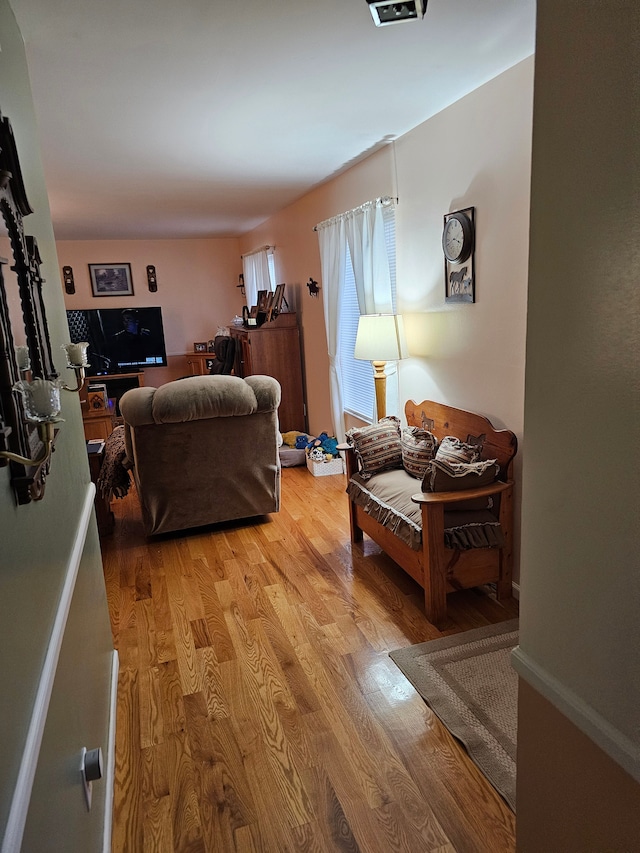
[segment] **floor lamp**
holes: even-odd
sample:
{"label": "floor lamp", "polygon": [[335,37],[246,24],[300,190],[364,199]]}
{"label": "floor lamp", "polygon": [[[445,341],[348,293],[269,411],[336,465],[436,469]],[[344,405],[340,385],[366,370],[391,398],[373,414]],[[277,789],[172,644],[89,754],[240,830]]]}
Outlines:
{"label": "floor lamp", "polygon": [[374,369],[374,382],[375,388],[377,420],[384,418],[386,414],[386,383],[385,366],[387,361],[399,360],[408,357],[408,351],[405,338],[403,319],[400,315],[384,314],[361,315],[359,319],[354,354],[355,359],[368,360],[372,362]]}

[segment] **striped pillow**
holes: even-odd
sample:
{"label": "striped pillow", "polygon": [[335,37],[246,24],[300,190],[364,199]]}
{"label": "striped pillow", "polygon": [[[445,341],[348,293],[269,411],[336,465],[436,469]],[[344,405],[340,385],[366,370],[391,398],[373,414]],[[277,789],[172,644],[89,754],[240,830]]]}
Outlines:
{"label": "striped pillow", "polygon": [[353,428],[347,432],[346,436],[348,441],[354,448],[360,467],[359,473],[363,479],[368,479],[375,473],[385,469],[402,467],[402,453],[400,435],[400,420],[396,417],[390,416],[380,420],[377,424],[361,428]]}
{"label": "striped pillow", "polygon": [[452,436],[445,436],[439,444],[435,457],[436,460],[451,464],[460,463],[472,463],[479,460],[482,450],[482,446],[469,444],[464,442],[457,438]]}
{"label": "striped pillow", "polygon": [[437,446],[437,438],[429,431],[420,427],[406,427],[402,430],[401,437],[402,460],[403,468],[412,476],[422,480],[428,464],[435,457]]}

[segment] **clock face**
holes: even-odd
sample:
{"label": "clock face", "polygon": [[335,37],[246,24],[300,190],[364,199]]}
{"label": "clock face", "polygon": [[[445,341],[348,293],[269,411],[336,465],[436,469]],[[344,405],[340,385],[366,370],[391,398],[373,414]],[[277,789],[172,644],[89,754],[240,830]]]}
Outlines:
{"label": "clock face", "polygon": [[472,249],[473,238],[471,224],[465,214],[461,213],[455,213],[445,223],[442,240],[443,251],[447,260],[453,263],[463,263],[469,256]]}

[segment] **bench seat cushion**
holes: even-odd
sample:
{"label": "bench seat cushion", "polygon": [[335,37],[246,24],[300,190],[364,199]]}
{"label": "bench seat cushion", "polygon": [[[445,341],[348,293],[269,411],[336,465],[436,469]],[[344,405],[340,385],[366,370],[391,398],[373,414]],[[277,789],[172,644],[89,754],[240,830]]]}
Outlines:
{"label": "bench seat cushion", "polygon": [[[347,491],[349,498],[364,509],[366,513],[414,550],[420,550],[422,546],[422,516],[420,506],[411,500],[412,495],[419,491],[419,483],[403,469],[393,469],[375,474],[366,479],[355,473],[348,482]],[[490,510],[458,511],[455,504],[450,504],[451,509],[444,512],[445,547],[458,550],[465,550],[478,547],[503,547],[504,539],[500,524],[495,515]]]}

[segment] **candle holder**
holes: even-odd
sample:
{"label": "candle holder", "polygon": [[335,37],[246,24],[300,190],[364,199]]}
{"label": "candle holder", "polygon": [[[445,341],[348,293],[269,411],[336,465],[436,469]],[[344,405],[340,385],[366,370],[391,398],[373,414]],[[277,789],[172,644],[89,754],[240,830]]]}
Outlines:
{"label": "candle holder", "polygon": [[35,423],[47,421],[55,419],[61,410],[60,391],[63,385],[60,379],[48,380],[36,378],[30,382],[22,380],[14,384],[13,389],[22,395],[23,406],[26,420]]}
{"label": "candle holder", "polygon": [[27,345],[22,345],[15,348],[18,367],[21,374],[28,372],[31,368],[29,349]]}
{"label": "candle holder", "polygon": [[87,350],[89,346],[89,342],[79,342],[61,345],[61,347],[65,352],[67,360],[67,369],[74,369],[76,380],[76,387],[74,388],[64,384],[61,386],[64,390],[72,392],[79,392],[84,385],[86,378],[85,369],[90,366],[87,359]]}
{"label": "candle holder", "polygon": [[49,461],[52,452],[55,433],[55,424],[64,420],[58,416],[60,409],[60,390],[63,384],[58,380],[35,379],[30,382],[22,380],[14,384],[13,389],[21,394],[22,398],[25,420],[36,425],[39,438],[43,446],[42,452],[36,458],[31,458],[8,451],[0,451],[0,458],[7,459],[26,466],[41,467]]}

